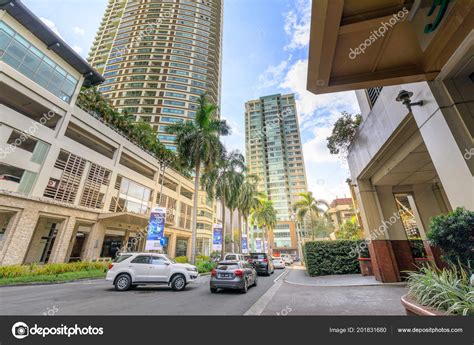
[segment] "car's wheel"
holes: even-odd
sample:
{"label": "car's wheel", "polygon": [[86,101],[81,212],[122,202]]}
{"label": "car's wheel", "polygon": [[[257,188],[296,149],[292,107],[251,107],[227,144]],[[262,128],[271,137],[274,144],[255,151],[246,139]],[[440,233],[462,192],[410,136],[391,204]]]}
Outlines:
{"label": "car's wheel", "polygon": [[131,282],[131,277],[127,274],[120,274],[116,279],[114,285],[116,290],[119,291],[126,291],[129,289],[130,289],[132,281]]}
{"label": "car's wheel", "polygon": [[186,280],[184,276],[185,275],[180,274],[175,276],[174,276],[172,280],[171,281],[171,288],[175,291],[183,291],[186,286]]}
{"label": "car's wheel", "polygon": [[248,289],[248,283],[246,279],[244,282],[244,286],[241,290],[242,293],[247,293]]}
{"label": "car's wheel", "polygon": [[210,289],[211,293],[217,293],[218,289],[219,288],[211,287]]}

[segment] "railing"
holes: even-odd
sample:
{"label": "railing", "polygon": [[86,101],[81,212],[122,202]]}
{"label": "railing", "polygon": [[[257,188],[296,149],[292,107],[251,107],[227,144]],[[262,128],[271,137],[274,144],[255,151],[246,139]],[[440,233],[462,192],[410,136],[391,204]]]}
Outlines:
{"label": "railing", "polygon": [[382,90],[382,87],[376,87],[372,88],[368,88],[367,90],[367,94],[369,99],[370,106],[373,107],[379,96]]}

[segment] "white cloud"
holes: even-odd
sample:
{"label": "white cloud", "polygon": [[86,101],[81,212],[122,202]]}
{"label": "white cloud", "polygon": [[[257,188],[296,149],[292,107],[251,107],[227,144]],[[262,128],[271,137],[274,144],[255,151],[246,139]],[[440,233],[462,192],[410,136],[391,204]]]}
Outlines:
{"label": "white cloud", "polygon": [[75,50],[78,54],[82,54],[83,50],[83,48],[79,46],[75,45],[71,47],[74,49],[72,50]]}
{"label": "white cloud", "polygon": [[278,65],[272,65],[268,66],[266,70],[261,74],[259,75],[258,80],[258,84],[257,89],[261,89],[273,87],[280,84],[284,76],[284,73],[286,70],[291,57],[290,55],[289,59],[281,61]]}
{"label": "white cloud", "polygon": [[61,38],[62,38],[61,34],[60,34],[58,29],[56,25],[52,20],[42,17],[40,17],[40,20],[45,24],[57,35]]}
{"label": "white cloud", "polygon": [[83,36],[85,33],[85,29],[80,27],[75,26],[74,28],[73,26],[73,32],[78,35]]}
{"label": "white cloud", "polygon": [[304,125],[304,121],[313,116],[316,111],[320,112],[333,109],[339,109],[342,107],[349,112],[358,112],[359,110],[356,98],[355,93],[351,91],[347,92],[333,93],[318,95],[314,94],[306,90],[308,69],[308,60],[297,60],[289,69],[280,86],[285,89],[287,89],[291,92],[296,94],[297,108],[301,121],[300,125]]}
{"label": "white cloud", "polygon": [[311,0],[298,0],[295,9],[291,10],[285,14],[285,24],[284,28],[286,33],[290,36],[290,42],[286,47],[285,45],[285,50],[289,50],[298,49],[306,47],[309,43],[310,30],[311,18]]}

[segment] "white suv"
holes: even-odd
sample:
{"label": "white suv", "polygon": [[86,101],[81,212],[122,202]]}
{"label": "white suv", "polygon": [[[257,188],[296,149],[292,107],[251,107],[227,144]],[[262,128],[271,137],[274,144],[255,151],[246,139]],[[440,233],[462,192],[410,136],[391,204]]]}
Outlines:
{"label": "white suv", "polygon": [[125,291],[131,288],[139,285],[154,284],[163,284],[170,285],[174,291],[183,291],[187,284],[197,279],[199,275],[196,267],[189,264],[180,264],[162,254],[150,253],[121,253],[109,266],[106,278],[107,281],[112,281],[117,291]]}

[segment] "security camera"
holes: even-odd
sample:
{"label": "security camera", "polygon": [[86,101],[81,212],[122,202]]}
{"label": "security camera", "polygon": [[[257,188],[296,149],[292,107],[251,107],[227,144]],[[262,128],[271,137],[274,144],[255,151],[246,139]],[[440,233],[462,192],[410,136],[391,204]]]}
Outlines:
{"label": "security camera", "polygon": [[411,97],[413,96],[413,92],[408,91],[404,90],[401,90],[398,95],[396,99],[397,102],[400,102],[405,105],[410,112],[412,111],[411,107],[414,106],[423,106],[424,103],[423,100],[413,103],[411,101]]}

